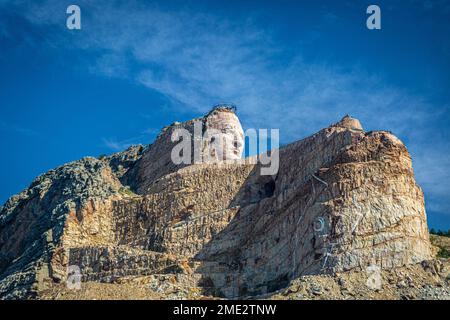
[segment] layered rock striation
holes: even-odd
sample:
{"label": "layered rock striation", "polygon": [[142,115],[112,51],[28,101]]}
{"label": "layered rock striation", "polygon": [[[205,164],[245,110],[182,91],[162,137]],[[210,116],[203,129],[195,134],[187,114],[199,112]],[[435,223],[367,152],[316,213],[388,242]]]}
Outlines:
{"label": "layered rock striation", "polygon": [[[239,157],[244,140],[241,126],[233,111],[227,108],[218,108],[204,117],[166,127],[152,145],[131,147],[124,152],[100,159],[88,158],[64,165],[37,178],[26,190],[8,200],[0,212],[0,297],[5,298],[36,298],[50,283],[67,281],[69,267],[76,266],[83,281],[114,282],[129,278],[150,275],[174,275],[181,286],[200,288],[206,294],[230,298],[261,295],[288,286],[291,281],[303,275],[332,274],[371,267],[390,269],[423,261],[431,258],[423,194],[415,181],[411,159],[403,143],[387,131],[365,132],[358,120],[347,117],[307,138],[285,146],[279,150],[279,171],[273,176],[260,175],[261,165]],[[210,161],[188,164],[175,164],[170,160],[174,143],[171,138],[174,128],[184,128],[193,133],[195,121],[201,121],[203,128],[213,127],[224,133],[228,143],[223,151],[229,161]]]}

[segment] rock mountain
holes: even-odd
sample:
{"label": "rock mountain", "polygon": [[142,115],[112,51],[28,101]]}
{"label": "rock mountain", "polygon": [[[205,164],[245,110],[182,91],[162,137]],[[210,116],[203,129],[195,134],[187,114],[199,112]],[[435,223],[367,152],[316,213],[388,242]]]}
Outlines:
{"label": "rock mountain", "polygon": [[[234,144],[225,151],[231,161],[213,161],[189,165],[175,165],[169,156],[174,145],[170,138],[175,128],[184,128],[193,133],[194,120],[174,124],[163,129],[154,143],[148,146],[133,146],[122,152],[98,159],[89,157],[61,166],[36,178],[27,189],[7,201],[0,211],[0,297],[4,299],[39,298],[42,292],[56,284],[65,284],[69,277],[79,277],[83,283],[129,283],[147,277],[169,278],[180,287],[198,290],[205,295],[229,298],[257,297],[286,287],[300,277],[314,275],[332,275],[371,268],[386,270],[417,264],[432,257],[422,191],[415,181],[410,155],[402,142],[388,131],[365,132],[358,120],[346,116],[340,121],[304,139],[279,148],[279,171],[273,176],[260,175],[262,165],[250,159],[234,159],[243,146]],[[233,109],[220,107],[198,119],[204,127],[214,127],[225,133],[243,132]]]}

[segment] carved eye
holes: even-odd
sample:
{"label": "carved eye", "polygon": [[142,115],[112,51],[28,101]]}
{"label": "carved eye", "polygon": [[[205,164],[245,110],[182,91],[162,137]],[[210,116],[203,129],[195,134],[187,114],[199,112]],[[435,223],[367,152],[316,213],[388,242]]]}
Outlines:
{"label": "carved eye", "polygon": [[210,141],[212,144],[215,140],[215,137],[211,137]]}

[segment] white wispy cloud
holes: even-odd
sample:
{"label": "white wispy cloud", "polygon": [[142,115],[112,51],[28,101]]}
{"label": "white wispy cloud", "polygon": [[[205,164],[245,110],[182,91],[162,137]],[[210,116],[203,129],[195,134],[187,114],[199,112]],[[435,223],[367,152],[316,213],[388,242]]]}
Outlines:
{"label": "white wispy cloud", "polygon": [[116,140],[114,140],[110,138],[104,138],[102,139],[105,146],[114,151],[119,151],[125,149],[130,145],[127,144],[123,144],[123,143]]}
{"label": "white wispy cloud", "polygon": [[123,151],[132,145],[137,144],[138,144],[140,140],[141,142],[142,136],[132,138],[123,140],[119,140],[115,138],[102,138],[103,144],[108,148],[115,152]]}
{"label": "white wispy cloud", "polygon": [[[450,143],[441,137],[438,144],[430,145],[425,137],[433,136],[433,123],[443,116],[448,116],[449,106],[433,106],[423,97],[414,95],[405,89],[386,85],[382,76],[371,75],[357,65],[349,69],[343,69],[329,62],[317,63],[307,63],[303,60],[301,42],[288,49],[280,45],[273,30],[256,25],[252,17],[232,20],[202,12],[186,9],[168,10],[156,5],[132,1],[127,3],[114,1],[92,2],[78,1],[82,11],[82,28],[76,36],[64,29],[65,5],[56,0],[48,0],[37,3],[23,5],[23,1],[13,1],[16,7],[21,7],[24,17],[34,24],[44,26],[52,25],[59,26],[61,43],[83,49],[97,57],[86,67],[92,72],[102,76],[126,78],[165,95],[172,107],[178,110],[185,108],[200,113],[206,112],[215,103],[224,101],[237,103],[241,120],[246,127],[267,128],[280,128],[281,142],[288,142],[305,136],[336,121],[346,113],[359,117],[366,129],[388,129],[408,141],[408,146],[412,152],[418,180],[440,208],[450,212],[450,199],[447,194],[450,187],[450,180],[446,172],[450,159],[448,155]],[[103,143],[114,150],[121,150],[133,142],[104,139]],[[330,15],[325,20],[338,18]]]}
{"label": "white wispy cloud", "polygon": [[143,141],[150,141],[155,138],[158,133],[159,133],[160,129],[152,128],[146,128],[140,132],[137,136],[131,138],[125,139],[119,139],[110,137],[106,138],[106,137],[102,138],[103,145],[115,152],[122,151],[126,149],[132,145],[139,144]]}
{"label": "white wispy cloud", "polygon": [[13,133],[17,133],[26,136],[33,137],[39,135],[39,132],[30,128],[19,125],[13,123],[9,123],[2,121],[0,121],[0,131],[8,132],[9,134]]}

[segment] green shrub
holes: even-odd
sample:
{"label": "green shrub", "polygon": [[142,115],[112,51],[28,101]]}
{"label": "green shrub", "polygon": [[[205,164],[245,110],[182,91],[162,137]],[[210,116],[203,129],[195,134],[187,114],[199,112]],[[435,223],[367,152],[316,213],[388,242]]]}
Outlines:
{"label": "green shrub", "polygon": [[446,258],[446,259],[450,258],[450,250],[449,250],[445,248],[440,248],[439,253],[438,251],[437,257],[442,258]]}
{"label": "green shrub", "polygon": [[136,196],[136,194],[128,187],[122,187],[119,189],[119,193],[130,196]]}
{"label": "green shrub", "polygon": [[436,230],[433,228],[431,229],[430,230],[430,234],[438,235],[439,236],[450,237],[450,228],[448,231],[444,231],[439,229],[440,230]]}

